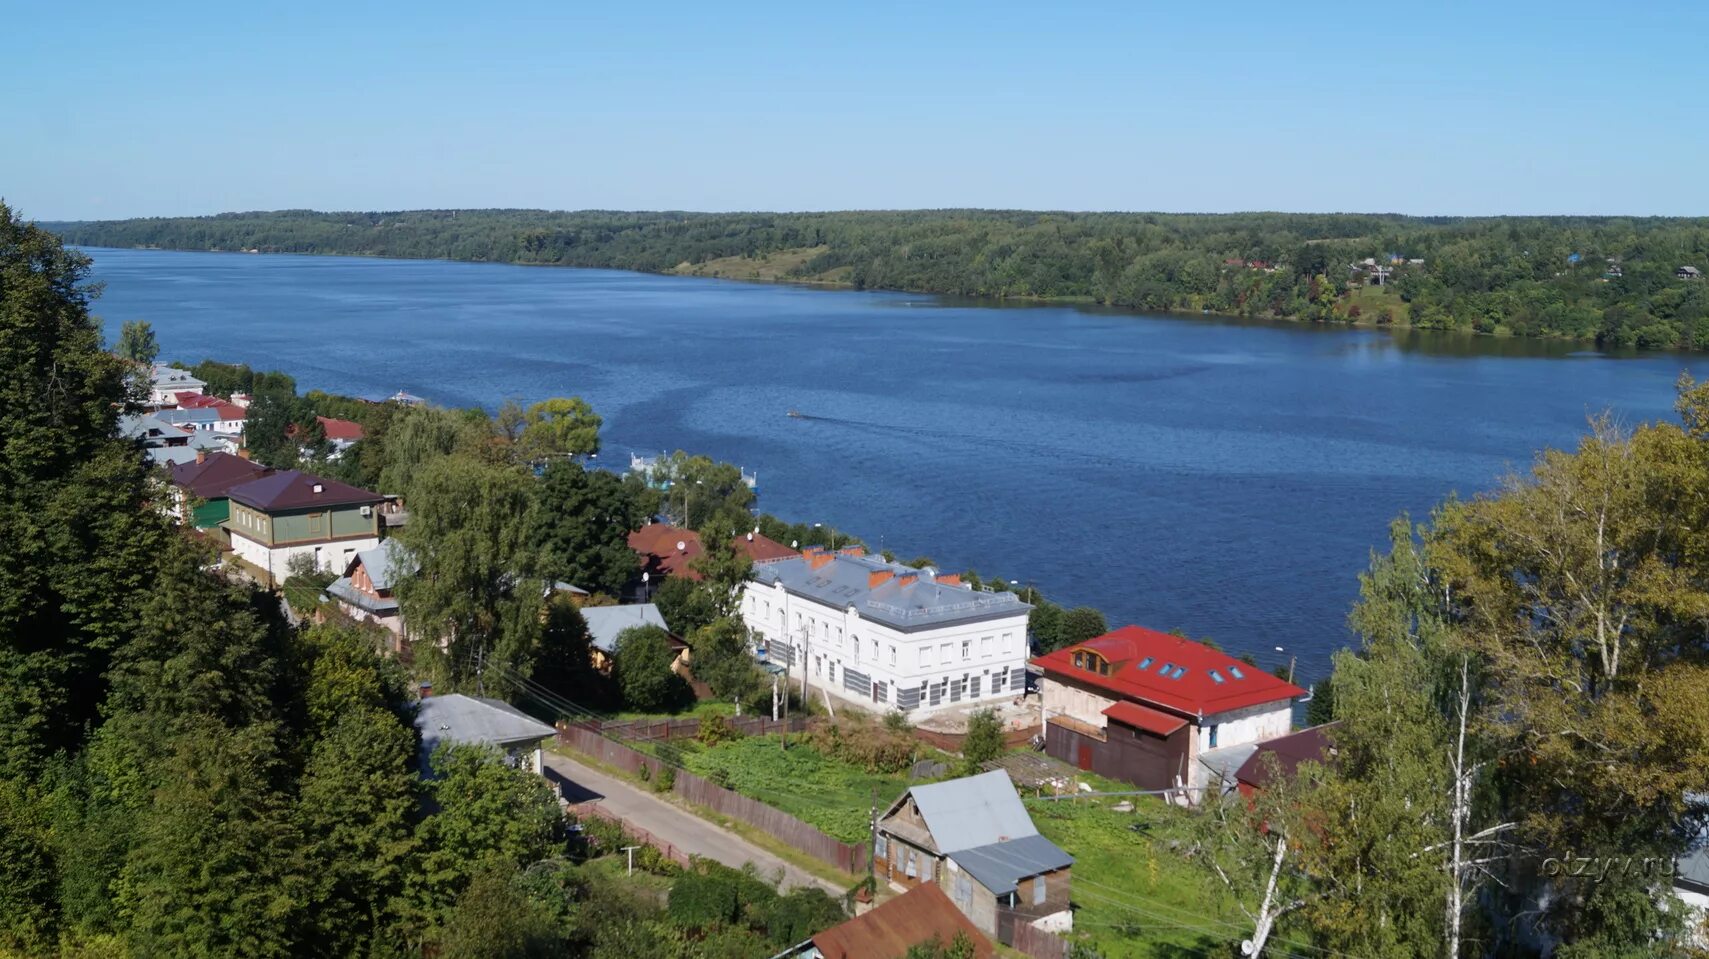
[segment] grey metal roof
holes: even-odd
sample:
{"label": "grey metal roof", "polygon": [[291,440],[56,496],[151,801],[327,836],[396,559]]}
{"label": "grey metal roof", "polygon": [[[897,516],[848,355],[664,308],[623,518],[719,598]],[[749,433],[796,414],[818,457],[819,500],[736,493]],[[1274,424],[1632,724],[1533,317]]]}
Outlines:
{"label": "grey metal roof", "polygon": [[1071,866],[1074,858],[1042,835],[1033,835],[998,843],[952,852],[948,856],[987,889],[999,896],[1015,891],[1020,880]]}
{"label": "grey metal roof", "polygon": [[382,615],[389,615],[399,610],[396,599],[375,597],[356,589],[348,576],[341,576],[324,589],[325,593],[366,611]]}
{"label": "grey metal roof", "polygon": [[187,439],[188,431],[163,420],[155,413],[124,414],[118,418],[118,434],[129,438],[147,441],[153,440],[162,441],[168,438],[175,439]]}
{"label": "grey metal roof", "polygon": [[489,745],[502,747],[535,742],[554,735],[554,728],[499,700],[454,694],[432,695],[420,701],[414,723],[421,736],[423,758],[429,756],[442,743]]}
{"label": "grey metal roof", "polygon": [[151,380],[154,388],[182,391],[194,388],[198,390],[207,384],[192,375],[190,371],[165,364],[155,363],[151,371]]}
{"label": "grey metal roof", "polygon": [[913,787],[909,790],[940,852],[946,853],[995,844],[1039,834],[1007,774],[1003,769],[939,783]]}
{"label": "grey metal roof", "polygon": [[193,423],[209,423],[220,422],[222,418],[218,410],[208,407],[196,407],[198,408],[161,410],[154,415],[161,421],[174,424]]}
{"label": "grey metal roof", "polygon": [[[837,554],[814,570],[811,556],[781,559],[756,566],[752,575],[757,582],[779,585],[787,591],[836,608],[854,608],[861,616],[905,631],[1008,616],[1024,615],[1032,608],[1013,593],[976,590],[967,586],[936,582],[933,568],[917,569],[871,556]],[[891,576],[877,586],[870,585],[874,573],[887,573]]]}
{"label": "grey metal roof", "polygon": [[618,635],[626,629],[648,625],[656,626],[669,632],[669,628],[655,603],[626,605],[583,607],[580,612],[588,627],[591,642],[597,648],[609,654],[614,651]]}
{"label": "grey metal roof", "polygon": [[420,566],[398,540],[385,539],[377,547],[357,552],[353,561],[359,560],[376,590],[390,590],[394,588],[398,579],[414,573]]}

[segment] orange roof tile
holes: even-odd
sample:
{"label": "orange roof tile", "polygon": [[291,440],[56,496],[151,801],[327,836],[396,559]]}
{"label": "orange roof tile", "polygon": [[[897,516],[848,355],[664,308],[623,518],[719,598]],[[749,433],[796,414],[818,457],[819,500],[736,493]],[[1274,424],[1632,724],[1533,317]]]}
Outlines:
{"label": "orange roof tile", "polygon": [[937,939],[946,947],[962,932],[973,942],[975,959],[990,959],[994,953],[992,944],[952,902],[936,884],[926,882],[864,914],[819,933],[811,939],[826,959],[902,959],[911,947]]}

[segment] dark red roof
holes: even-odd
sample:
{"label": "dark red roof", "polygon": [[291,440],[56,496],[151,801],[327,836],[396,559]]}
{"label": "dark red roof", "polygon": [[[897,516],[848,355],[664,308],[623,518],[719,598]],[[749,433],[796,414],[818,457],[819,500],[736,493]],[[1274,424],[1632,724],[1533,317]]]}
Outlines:
{"label": "dark red roof", "polygon": [[335,441],[356,441],[364,438],[364,432],[361,424],[349,420],[320,416],[316,416],[317,420],[320,424],[327,439]]}
{"label": "dark red roof", "polygon": [[[697,532],[662,523],[653,523],[628,535],[628,546],[638,554],[643,569],[657,576],[679,576],[698,581],[701,575],[692,568],[692,563],[705,550]],[[733,541],[736,547],[756,563],[796,557],[799,553],[758,533],[738,535]]]}
{"label": "dark red roof", "polygon": [[[1202,716],[1267,703],[1286,701],[1304,695],[1305,690],[1202,644],[1173,635],[1131,625],[1034,659],[1033,663],[1048,672],[1119,696],[1188,716]],[[1075,652],[1093,651],[1110,663],[1109,675],[1074,666]],[[1165,673],[1164,666],[1182,669],[1177,679],[1174,668]]]}
{"label": "dark red roof", "polygon": [[231,488],[265,476],[270,472],[268,468],[238,456],[222,452],[215,452],[207,455],[201,463],[193,461],[171,465],[171,482],[196,497],[204,500],[224,497]]}
{"label": "dark red roof", "polygon": [[936,883],[924,883],[862,915],[812,936],[812,942],[826,959],[903,959],[910,948],[936,939],[946,948],[958,934],[965,934],[972,943],[976,959],[990,959],[994,954],[992,944],[951,901]]}
{"label": "dark red roof", "polygon": [[227,494],[231,500],[264,511],[273,511],[344,505],[373,504],[384,501],[380,495],[336,481],[295,470],[274,473],[231,488]]}
{"label": "dark red roof", "polygon": [[1101,711],[1103,715],[1122,723],[1165,737],[1170,735],[1186,725],[1187,720],[1179,716],[1151,708],[1129,701],[1120,701]]}
{"label": "dark red roof", "polygon": [[[1260,743],[1254,753],[1238,769],[1235,776],[1237,781],[1256,788],[1264,788],[1271,782],[1273,769],[1290,778],[1301,763],[1308,761],[1323,763],[1333,759],[1333,748],[1327,733],[1336,723],[1323,724]],[[1264,758],[1274,756],[1274,764]]]}
{"label": "dark red roof", "polygon": [[192,409],[216,406],[222,402],[219,397],[195,392],[181,391],[174,394],[178,407],[182,409]]}

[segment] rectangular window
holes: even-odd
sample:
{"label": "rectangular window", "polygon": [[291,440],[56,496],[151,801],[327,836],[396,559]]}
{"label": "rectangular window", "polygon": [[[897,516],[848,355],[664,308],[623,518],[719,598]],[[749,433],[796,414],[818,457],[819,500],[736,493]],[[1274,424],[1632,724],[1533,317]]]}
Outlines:
{"label": "rectangular window", "polygon": [[879,645],[876,639],[870,639],[870,653],[871,659],[875,662],[877,661],[879,654]]}
{"label": "rectangular window", "polygon": [[889,648],[890,658],[890,664],[893,666],[897,665],[897,651],[895,645],[891,644]]}
{"label": "rectangular window", "polygon": [[956,901],[964,907],[970,906],[972,897],[972,884],[967,876],[958,876],[955,885],[956,895]]}
{"label": "rectangular window", "polygon": [[312,513],[308,515],[308,527],[310,533],[317,533],[321,532],[322,526],[322,514],[318,513]]}
{"label": "rectangular window", "polygon": [[1013,637],[1014,633],[1004,633],[1002,636],[1002,652],[1009,653],[1014,651]]}
{"label": "rectangular window", "polygon": [[965,661],[971,658],[971,639],[964,639],[961,644],[961,658]]}
{"label": "rectangular window", "polygon": [[1033,905],[1040,905],[1045,902],[1047,894],[1047,886],[1045,876],[1039,876],[1034,879],[1034,884]]}
{"label": "rectangular window", "polygon": [[980,653],[982,658],[991,656],[993,637],[986,636],[981,638],[980,643]]}
{"label": "rectangular window", "polygon": [[950,643],[942,643],[939,652],[939,662],[945,664],[950,663],[952,656],[952,647]]}
{"label": "rectangular window", "polygon": [[1217,748],[1218,742],[1218,731],[1219,727],[1216,725],[1209,726],[1209,748]]}
{"label": "rectangular window", "polygon": [[929,646],[919,648],[919,666],[924,667],[931,665],[931,649]]}
{"label": "rectangular window", "polygon": [[875,857],[887,857],[887,837],[881,833],[875,837]]}

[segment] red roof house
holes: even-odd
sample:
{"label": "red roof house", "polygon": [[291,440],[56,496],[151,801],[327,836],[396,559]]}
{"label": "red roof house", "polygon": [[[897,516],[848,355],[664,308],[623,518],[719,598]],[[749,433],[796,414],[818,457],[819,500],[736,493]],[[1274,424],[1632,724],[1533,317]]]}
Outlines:
{"label": "red roof house", "polygon": [[1128,626],[1032,660],[1045,674],[1041,687],[1046,718],[1046,752],[1084,769],[1153,789],[1182,788],[1190,798],[1212,778],[1217,756],[1247,758],[1252,744],[1286,735],[1291,728],[1293,704],[1307,691],[1201,643],[1137,626]]}
{"label": "red roof house", "polygon": [[[637,554],[643,571],[650,574],[650,580],[655,582],[664,577],[681,576],[697,582],[702,577],[691,565],[705,550],[697,532],[662,523],[652,523],[629,535],[628,544]],[[751,532],[736,537],[732,543],[756,564],[797,557],[798,552],[756,532]]]}
{"label": "red roof house", "polygon": [[327,439],[333,443],[342,444],[352,443],[364,438],[364,432],[361,424],[353,421],[323,416],[316,416],[317,420],[320,424]]}
{"label": "red roof house", "polygon": [[944,947],[950,946],[958,935],[965,935],[972,944],[975,959],[989,959],[994,953],[992,944],[935,883],[924,883],[860,916],[832,927],[811,937],[812,944],[823,959],[903,959],[910,948],[936,940]]}

